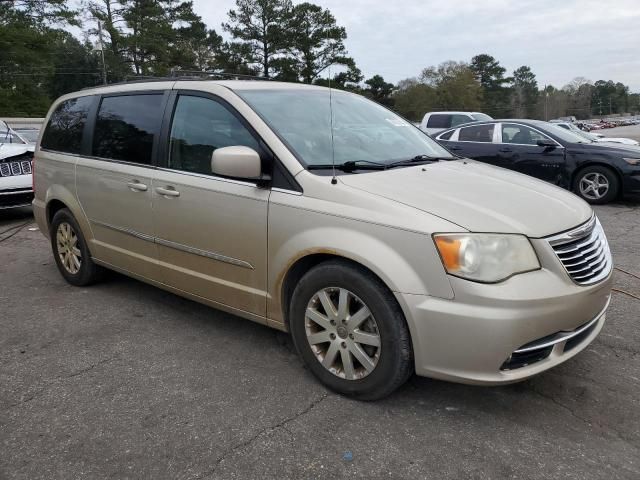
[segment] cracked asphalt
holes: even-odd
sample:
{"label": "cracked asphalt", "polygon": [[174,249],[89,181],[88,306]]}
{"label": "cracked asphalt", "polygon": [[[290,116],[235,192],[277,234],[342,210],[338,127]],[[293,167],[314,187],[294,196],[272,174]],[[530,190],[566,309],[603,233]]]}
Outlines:
{"label": "cracked asphalt", "polygon": [[[529,381],[505,387],[473,387],[414,377],[390,398],[374,403],[362,403],[341,397],[324,389],[302,365],[286,335],[181,298],[117,274],[90,288],[71,287],[58,274],[45,238],[32,225],[29,209],[0,215],[0,479],[105,479],[109,478],[236,479],[392,478],[397,479],[640,479],[640,299],[640,279],[619,270],[615,272],[615,289],[606,325],[594,343],[574,359]],[[596,209],[607,233],[617,267],[640,277],[640,202],[636,199]]]}

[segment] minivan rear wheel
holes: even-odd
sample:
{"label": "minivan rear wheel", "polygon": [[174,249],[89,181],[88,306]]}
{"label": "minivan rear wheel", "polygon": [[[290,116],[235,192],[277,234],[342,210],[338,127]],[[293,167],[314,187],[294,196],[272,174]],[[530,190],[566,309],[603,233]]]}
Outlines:
{"label": "minivan rear wheel", "polygon": [[51,222],[50,229],[50,236],[53,253],[58,269],[67,282],[76,286],[85,286],[100,280],[104,270],[93,262],[85,240],[76,220],[68,209],[64,208],[56,212]]}
{"label": "minivan rear wheel", "polygon": [[374,400],[387,396],[406,381],[414,371],[409,332],[403,315],[394,297],[375,275],[346,262],[330,261],[317,266],[305,274],[296,287],[291,298],[289,324],[296,349],[306,364],[319,380],[334,391],[363,400]]}

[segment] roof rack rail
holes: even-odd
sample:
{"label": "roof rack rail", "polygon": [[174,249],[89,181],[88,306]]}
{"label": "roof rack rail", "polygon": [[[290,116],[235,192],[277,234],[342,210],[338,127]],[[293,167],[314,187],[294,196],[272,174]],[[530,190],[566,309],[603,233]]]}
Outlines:
{"label": "roof rack rail", "polygon": [[189,80],[195,81],[200,80],[245,80],[268,81],[272,81],[273,79],[265,77],[227,72],[204,71],[190,70],[172,70],[168,76],[154,76],[134,75],[125,77],[123,81],[111,83],[107,85],[100,85],[85,87],[82,90],[98,88],[105,86],[129,84],[132,83]]}

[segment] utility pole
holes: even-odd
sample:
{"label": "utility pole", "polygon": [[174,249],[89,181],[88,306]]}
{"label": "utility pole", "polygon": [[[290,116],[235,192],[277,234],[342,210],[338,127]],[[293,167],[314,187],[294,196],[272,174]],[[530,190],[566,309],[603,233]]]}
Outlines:
{"label": "utility pole", "polygon": [[545,89],[545,98],[544,109],[545,121],[548,121],[548,101],[549,93],[547,89],[547,85],[545,83],[544,91]]}
{"label": "utility pole", "polygon": [[102,66],[102,70],[103,84],[107,85],[107,78],[105,60],[104,53],[104,49],[102,33],[102,26],[100,21],[98,21],[99,43],[101,54]]}

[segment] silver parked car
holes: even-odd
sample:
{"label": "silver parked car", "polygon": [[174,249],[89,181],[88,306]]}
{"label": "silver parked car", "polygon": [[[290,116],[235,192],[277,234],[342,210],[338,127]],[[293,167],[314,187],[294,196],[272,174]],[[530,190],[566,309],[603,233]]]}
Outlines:
{"label": "silver parked car", "polygon": [[401,385],[412,374],[474,384],[502,384],[522,380],[562,363],[584,349],[601,331],[610,297],[612,261],[605,234],[589,205],[569,192],[524,175],[456,157],[394,113],[358,95],[315,86],[259,81],[178,81],[130,83],[87,90],[62,97],[52,105],[35,158],[35,216],[42,231],[49,236],[57,266],[66,280],[76,286],[95,282],[104,268],[113,269],[183,296],[290,333],[298,351],[313,373],[333,390],[362,399],[380,399]]}

